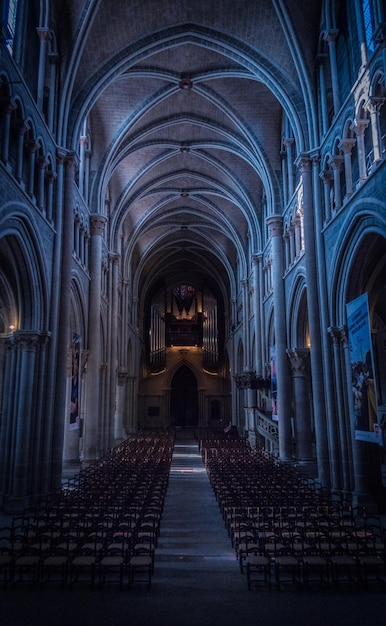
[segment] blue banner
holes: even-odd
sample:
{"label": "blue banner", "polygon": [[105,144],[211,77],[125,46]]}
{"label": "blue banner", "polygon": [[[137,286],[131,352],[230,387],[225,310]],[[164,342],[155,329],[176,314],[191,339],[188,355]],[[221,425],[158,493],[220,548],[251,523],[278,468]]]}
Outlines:
{"label": "blue banner", "polygon": [[352,373],[352,387],[354,410],[353,420],[355,435],[355,439],[382,444],[381,434],[377,418],[377,405],[371,334],[367,293],[346,304],[348,331],[350,346],[350,357]]}

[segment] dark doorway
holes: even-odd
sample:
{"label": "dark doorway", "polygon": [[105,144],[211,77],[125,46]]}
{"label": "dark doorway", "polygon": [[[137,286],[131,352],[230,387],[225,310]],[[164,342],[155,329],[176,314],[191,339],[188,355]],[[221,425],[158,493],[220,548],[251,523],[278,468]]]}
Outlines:
{"label": "dark doorway", "polygon": [[183,428],[191,428],[197,426],[198,422],[198,406],[197,381],[191,370],[186,366],[182,366],[175,374],[172,380],[171,389],[171,420],[172,426]]}

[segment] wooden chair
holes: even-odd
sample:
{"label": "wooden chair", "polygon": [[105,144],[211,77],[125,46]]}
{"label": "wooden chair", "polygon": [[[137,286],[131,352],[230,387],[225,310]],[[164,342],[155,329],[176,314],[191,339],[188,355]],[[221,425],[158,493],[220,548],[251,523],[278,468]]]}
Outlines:
{"label": "wooden chair", "polygon": [[118,583],[120,587],[122,587],[125,567],[127,563],[128,544],[123,539],[119,542],[113,542],[107,546],[101,559],[98,565],[99,573],[99,585],[106,584],[106,583],[111,584]]}
{"label": "wooden chair", "polygon": [[253,583],[257,585],[261,583],[271,586],[271,578],[270,561],[267,557],[260,555],[248,555],[246,558],[246,571],[248,590],[251,590]]}
{"label": "wooden chair", "polygon": [[148,591],[151,589],[151,582],[153,571],[153,560],[151,556],[143,555],[133,555],[129,560],[128,568],[129,578],[128,576],[129,583],[129,587],[133,585],[136,582],[142,583],[146,583]]}

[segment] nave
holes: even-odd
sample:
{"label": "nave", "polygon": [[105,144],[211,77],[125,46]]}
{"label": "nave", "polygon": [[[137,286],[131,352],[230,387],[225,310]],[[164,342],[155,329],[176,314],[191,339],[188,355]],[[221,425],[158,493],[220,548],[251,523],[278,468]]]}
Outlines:
{"label": "nave", "polygon": [[[261,580],[248,591],[246,569],[241,573],[237,549],[241,525],[234,522],[244,506],[246,493],[251,498],[247,477],[249,460],[255,454],[243,442],[199,441],[188,431],[177,431],[176,438],[165,446],[168,471],[166,480],[150,480],[153,466],[162,464],[165,460],[145,436],[145,447],[136,443],[139,456],[137,469],[130,466],[131,481],[124,481],[135,486],[135,490],[114,487],[111,475],[98,484],[105,492],[98,499],[86,479],[92,469],[84,470],[65,484],[63,493],[74,502],[73,494],[83,481],[83,504],[78,506],[78,516],[91,517],[92,501],[100,507],[103,502],[103,526],[109,527],[110,513],[115,506],[119,532],[129,532],[119,520],[121,513],[129,508],[128,503],[134,501],[137,512],[144,505],[147,511],[161,500],[159,530],[154,553],[154,568],[150,588],[138,578],[129,587],[125,576],[122,588],[117,577],[102,581],[97,564],[92,587],[87,571],[63,586],[55,580],[34,585],[27,579],[1,588],[0,617],[3,626],[53,625],[146,624],[165,625],[175,624],[211,626],[219,621],[226,625],[273,624],[337,624],[349,620],[353,623],[377,622],[383,616],[384,588],[372,582],[367,590],[342,579],[341,584],[322,587],[316,579],[307,589],[294,583],[290,578],[277,589],[273,569],[271,585]],[[237,480],[240,459],[245,470],[242,484]],[[148,465],[138,482],[139,465]],[[106,471],[107,458],[98,465]],[[274,467],[267,465],[274,481]],[[122,473],[115,468],[117,482]],[[113,525],[106,537],[110,542]],[[276,520],[283,530],[285,522]],[[282,469],[279,463],[276,469],[279,475]],[[77,516],[72,508],[72,520]],[[147,456],[144,452],[145,448],[151,453]],[[10,521],[2,517],[3,524]],[[254,507],[248,507],[250,515]]]}

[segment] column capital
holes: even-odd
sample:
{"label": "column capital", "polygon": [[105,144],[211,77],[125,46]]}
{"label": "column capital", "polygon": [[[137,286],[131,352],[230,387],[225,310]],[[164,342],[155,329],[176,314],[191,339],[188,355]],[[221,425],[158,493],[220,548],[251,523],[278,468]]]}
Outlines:
{"label": "column capital", "polygon": [[364,108],[371,113],[379,113],[380,109],[384,103],[385,99],[384,97],[374,96],[370,96],[366,103],[365,104]]}
{"label": "column capital", "polygon": [[369,124],[370,120],[361,118],[355,118],[351,126],[351,128],[355,133],[358,136],[363,136],[366,129]]}
{"label": "column capital", "polygon": [[309,154],[304,153],[300,153],[295,162],[296,165],[299,169],[301,173],[308,172],[312,171],[311,170],[311,158]]}
{"label": "column capital", "polygon": [[333,171],[330,169],[324,169],[326,170],[322,170],[319,175],[320,178],[324,184],[330,184],[333,177]]}
{"label": "column capital", "polygon": [[23,136],[24,136],[28,129],[24,119],[19,119],[15,120],[12,120],[12,124],[13,128],[17,130],[18,135]]}
{"label": "column capital", "polygon": [[64,163],[70,167],[78,167],[79,163],[79,158],[76,152],[67,149],[62,147],[57,147],[56,152],[56,158],[59,163],[64,164]]}
{"label": "column capital", "polygon": [[51,333],[47,331],[33,331],[19,330],[14,332],[13,336],[15,344],[21,345],[23,349],[28,350],[35,350],[40,346],[45,347],[51,335]]}
{"label": "column capital", "polygon": [[116,253],[110,252],[108,256],[109,256],[109,261],[113,264],[118,264],[119,262],[121,257],[119,253]]}
{"label": "column capital", "polygon": [[327,329],[328,333],[330,336],[334,345],[341,343],[345,346],[347,345],[348,347],[349,341],[348,336],[347,327],[343,326],[339,327],[330,327]]}
{"label": "column capital", "polygon": [[338,344],[340,340],[340,336],[339,329],[336,327],[332,327],[332,326],[328,328],[327,331],[334,345]]}
{"label": "column capital", "polygon": [[40,41],[45,41],[45,42],[49,40],[50,33],[50,29],[47,27],[37,27],[36,30],[37,33]]}
{"label": "column capital", "polygon": [[292,147],[295,143],[295,142],[294,138],[285,138],[283,141],[284,146],[287,148]]}
{"label": "column capital", "polygon": [[257,266],[262,263],[263,256],[262,253],[257,253],[259,254],[254,254],[252,257],[252,264],[255,266]]}
{"label": "column capital", "polygon": [[39,169],[43,169],[46,167],[47,163],[46,157],[43,155],[36,157],[36,162],[39,168]]}
{"label": "column capital", "polygon": [[344,154],[351,154],[351,152],[356,142],[356,138],[344,138],[339,142],[338,147]]}
{"label": "column capital", "polygon": [[309,156],[311,160],[314,165],[320,162],[320,150],[318,149],[313,149],[309,154]]}
{"label": "column capital", "polygon": [[335,42],[337,37],[339,33],[339,30],[337,29],[329,29],[324,32],[324,36],[325,42],[326,40],[328,44],[331,44]]}
{"label": "column capital", "polygon": [[30,139],[25,142],[26,147],[28,150],[30,154],[36,153],[36,152],[38,148],[36,141],[32,139]]}
{"label": "column capital", "polygon": [[67,153],[65,159],[65,163],[68,168],[70,168],[74,169],[74,172],[79,166],[79,157],[77,153],[73,151],[67,151]]}
{"label": "column capital", "polygon": [[269,229],[269,235],[271,238],[277,236],[282,236],[283,226],[283,216],[279,214],[275,214],[266,218],[266,223]]}
{"label": "column capital", "polygon": [[349,341],[348,330],[347,326],[342,326],[338,328],[340,335],[340,337],[341,341],[344,347],[349,347]]}
{"label": "column capital", "polygon": [[343,161],[343,157],[340,155],[332,155],[328,161],[328,164],[331,165],[332,169],[335,170],[340,170]]}
{"label": "column capital", "polygon": [[49,183],[53,183],[57,178],[57,173],[50,169],[46,171],[46,177]]}
{"label": "column capital", "polygon": [[103,236],[104,235],[104,231],[107,220],[107,219],[104,215],[100,214],[92,214],[94,215],[90,215],[90,231],[92,236],[97,235]]}
{"label": "column capital", "polygon": [[0,97],[0,103],[5,113],[6,114],[11,115],[13,110],[17,109],[17,104],[14,98],[10,96],[6,95],[7,96]]}
{"label": "column capital", "polygon": [[295,349],[288,349],[286,350],[291,366],[292,372],[294,376],[305,376],[310,370],[310,350],[306,348],[299,348]]}

